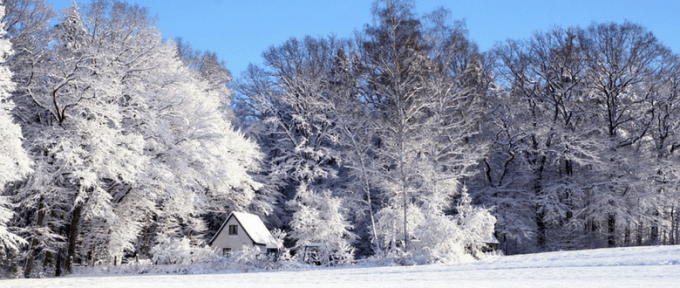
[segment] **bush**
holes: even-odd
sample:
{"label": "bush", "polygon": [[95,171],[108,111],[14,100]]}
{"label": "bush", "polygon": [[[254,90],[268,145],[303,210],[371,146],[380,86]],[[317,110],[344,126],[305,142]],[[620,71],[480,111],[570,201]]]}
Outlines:
{"label": "bush", "polygon": [[183,264],[185,265],[197,263],[215,262],[219,257],[209,246],[199,247],[191,246],[189,239],[185,237],[181,239],[165,237],[160,237],[161,239],[158,244],[151,248],[150,252],[154,264]]}

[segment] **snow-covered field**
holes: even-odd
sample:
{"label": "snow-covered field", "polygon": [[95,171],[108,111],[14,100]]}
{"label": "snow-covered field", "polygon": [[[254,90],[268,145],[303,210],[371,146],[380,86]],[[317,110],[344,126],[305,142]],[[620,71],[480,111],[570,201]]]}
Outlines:
{"label": "snow-covered field", "polygon": [[663,247],[641,247],[558,252],[502,257],[476,262],[460,264],[412,266],[406,267],[360,267],[290,271],[211,274],[199,275],[150,275],[128,276],[88,276],[36,279],[0,280],[0,287],[149,287],[158,288],[181,287],[339,287],[495,287],[680,287],[680,246],[665,246]]}

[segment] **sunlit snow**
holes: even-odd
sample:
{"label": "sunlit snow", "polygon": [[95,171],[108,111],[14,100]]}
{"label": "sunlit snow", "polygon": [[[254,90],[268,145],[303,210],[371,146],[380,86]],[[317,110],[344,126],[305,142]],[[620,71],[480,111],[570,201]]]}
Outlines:
{"label": "sunlit snow", "polygon": [[680,281],[680,246],[662,246],[589,250],[521,255],[494,258],[472,263],[382,267],[354,266],[347,268],[314,268],[306,270],[286,271],[234,272],[219,274],[189,275],[141,275],[123,276],[89,275],[54,278],[5,280],[0,282],[1,287],[198,287],[202,288],[215,287],[394,287],[676,287]]}

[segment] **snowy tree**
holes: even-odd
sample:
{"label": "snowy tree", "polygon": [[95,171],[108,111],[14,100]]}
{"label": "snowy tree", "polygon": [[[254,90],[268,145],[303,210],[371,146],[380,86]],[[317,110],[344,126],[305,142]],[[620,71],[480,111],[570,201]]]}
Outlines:
{"label": "snowy tree", "polygon": [[[644,163],[650,167],[646,169],[647,179],[651,180],[655,191],[652,203],[656,203],[643,208],[649,209],[646,214],[653,217],[651,222],[650,238],[651,244],[674,244],[678,243],[677,193],[675,188],[678,183],[676,158],[674,154],[679,146],[678,131],[679,120],[676,101],[679,90],[679,76],[677,55],[663,62],[665,66],[660,82],[652,85],[658,85],[653,96],[648,103],[650,108],[649,113],[650,124],[649,133],[650,137],[640,146],[640,150],[643,155],[643,159],[650,159]],[[630,223],[628,226],[637,226],[635,230],[637,236],[634,242],[638,245],[642,244],[643,237],[641,228],[645,223]],[[633,229],[627,227],[624,237],[625,245],[633,242],[630,235]]]}
{"label": "snowy tree", "polygon": [[[115,3],[110,9],[88,17],[92,23],[99,23],[104,31],[93,31],[92,35],[110,35],[103,42],[115,49],[125,49],[119,53],[118,60],[124,68],[120,78],[124,85],[121,97],[126,131],[142,134],[145,140],[144,153],[150,159],[141,177],[136,182],[117,186],[113,196],[117,204],[116,213],[125,216],[111,228],[112,239],[108,240],[107,254],[123,257],[123,251],[134,251],[132,244],[137,237],[141,238],[141,253],[147,252],[155,228],[169,237],[188,237],[194,245],[201,244],[206,227],[200,216],[205,213],[224,214],[232,210],[239,210],[255,203],[254,191],[261,186],[250,177],[250,172],[258,170],[257,160],[260,156],[256,145],[232,128],[225,111],[225,99],[230,97],[231,91],[224,86],[225,82],[213,83],[204,72],[186,65],[176,56],[177,47],[175,43],[163,43],[160,35],[144,10],[138,7]],[[269,208],[268,203],[256,203],[265,213]],[[130,30],[135,31],[132,38],[128,35]],[[229,76],[228,70],[224,69],[223,74]]]}
{"label": "snowy tree", "polygon": [[[388,205],[397,209],[401,207],[404,213],[402,220],[403,232],[409,231],[406,214],[411,195],[416,192],[420,178],[417,174],[419,169],[417,158],[427,136],[421,124],[426,117],[429,103],[422,93],[426,85],[425,79],[430,63],[424,50],[420,28],[420,23],[413,14],[413,3],[405,1],[374,2],[373,14],[375,26],[368,26],[365,31],[367,39],[361,39],[363,71],[365,75],[364,99],[375,112],[374,122],[376,134],[380,139],[379,148],[380,166],[387,168],[376,179],[387,200]],[[407,243],[409,235],[404,234],[402,238]]]}
{"label": "snowy tree", "polygon": [[[6,33],[4,23],[0,28],[0,190],[4,188],[6,184],[12,181],[19,180],[31,172],[31,162],[26,152],[22,146],[22,140],[21,127],[15,123],[10,113],[14,107],[14,105],[10,98],[11,94],[15,87],[12,77],[12,73],[5,63],[8,58],[13,52],[10,41],[6,37]],[[25,240],[8,230],[7,223],[11,218],[13,213],[7,206],[9,204],[6,197],[0,195],[0,245],[3,249],[0,252],[0,256],[7,257],[6,250],[18,251],[18,245],[25,244]],[[0,5],[0,19],[4,19],[5,11],[4,6]]]}
{"label": "snowy tree", "polygon": [[[264,53],[266,68],[251,66],[237,86],[239,117],[249,134],[257,138],[267,154],[269,184],[280,187],[289,200],[302,190],[294,188],[303,185],[312,191],[330,190],[333,196],[344,198],[346,207],[351,209],[356,230],[365,241],[357,245],[365,253],[382,251],[381,244],[397,249],[396,226],[379,221],[380,216],[391,224],[396,219],[401,219],[399,231],[412,233],[398,238],[408,240],[417,225],[408,228],[409,215],[393,218],[398,209],[405,213],[410,209],[443,215],[451,213],[451,204],[460,187],[459,181],[474,174],[486,146],[475,137],[483,109],[483,102],[490,79],[485,63],[475,44],[467,39],[467,32],[462,22],[448,23],[448,11],[438,10],[420,20],[413,12],[413,3],[408,1],[384,1],[374,4],[374,26],[369,26],[351,43],[333,37],[316,39],[307,36],[303,41],[293,39]],[[299,211],[280,211],[283,219]]]}
{"label": "snowy tree", "polygon": [[272,71],[266,71],[252,66],[249,76],[250,85],[241,85],[239,89],[242,94],[247,95],[263,118],[264,123],[268,124],[267,132],[276,135],[277,147],[271,160],[278,166],[272,169],[273,176],[278,174],[295,185],[299,183],[313,183],[320,179],[333,178],[337,176],[337,164],[340,160],[338,153],[332,146],[337,140],[337,135],[334,131],[333,120],[329,118],[328,107],[323,84],[325,74],[332,59],[330,53],[337,44],[333,39],[317,39],[307,37],[302,41],[292,38],[279,47],[273,47],[263,54],[266,64]]}
{"label": "snowy tree", "polygon": [[496,217],[493,216],[488,209],[471,206],[471,199],[467,192],[467,189],[463,188],[460,195],[456,210],[457,214],[450,216],[438,211],[434,211],[429,213],[425,213],[425,219],[418,227],[415,233],[420,240],[420,246],[430,248],[417,251],[423,254],[429,262],[461,262],[467,257],[477,257],[485,251],[487,243],[492,241],[496,221]]}
{"label": "snowy tree", "polygon": [[303,185],[298,188],[295,199],[289,201],[285,203],[295,211],[290,224],[291,230],[289,237],[296,241],[295,247],[300,249],[311,244],[319,245],[319,252],[317,260],[324,265],[335,265],[352,263],[354,250],[351,244],[357,237],[350,231],[353,227],[346,219],[347,212],[342,205],[342,199],[334,197],[328,190],[318,194]]}
{"label": "snowy tree", "polygon": [[661,87],[667,87],[668,70],[673,61],[666,50],[651,34],[635,24],[594,24],[586,29],[575,27],[566,29],[556,28],[523,41],[511,40],[493,50],[499,62],[500,82],[507,85],[496,95],[499,99],[495,114],[494,152],[485,162],[488,187],[486,199],[497,206],[503,236],[518,237],[534,234],[539,249],[555,249],[620,245],[621,237],[629,246],[631,226],[649,223],[659,197],[646,191],[651,179],[668,180],[668,174],[660,177],[641,167],[653,167],[641,153],[655,153],[647,140],[669,134],[652,128],[654,120],[667,106],[658,106],[668,94],[660,96]]}
{"label": "snowy tree", "polygon": [[[279,47],[272,47],[263,54],[266,67],[250,66],[244,77],[237,85],[237,91],[241,94],[238,102],[241,120],[249,134],[257,139],[266,155],[264,169],[267,185],[263,194],[275,199],[280,192],[284,198],[280,203],[295,198],[296,186],[305,185],[316,191],[331,190],[334,194],[338,192],[338,172],[341,165],[342,156],[338,145],[339,133],[332,114],[333,96],[328,89],[328,73],[333,61],[333,52],[343,44],[333,37],[316,39],[308,36],[301,40],[292,38]],[[278,224],[284,224],[290,221],[290,213],[279,213]],[[286,209],[282,204],[279,209]]]}
{"label": "snowy tree", "polygon": [[378,188],[373,181],[375,170],[373,158],[375,152],[372,140],[374,132],[369,110],[361,100],[359,67],[361,66],[355,46],[349,43],[344,47],[338,48],[335,54],[335,60],[328,72],[327,89],[329,97],[329,109],[338,132],[338,144],[341,148],[343,162],[340,174],[345,176],[341,178],[343,188],[341,194],[354,213],[355,230],[366,229],[371,231],[366,233],[356,232],[363,238],[371,238],[371,243],[363,242],[358,245],[358,249],[365,249],[367,254],[371,251],[378,253],[382,250],[376,228],[374,209],[379,206],[377,194],[374,190]]}
{"label": "snowy tree", "polygon": [[[546,242],[548,227],[562,221],[569,222],[575,210],[572,201],[579,198],[588,182],[573,181],[574,165],[599,165],[591,151],[600,143],[593,142],[590,136],[597,128],[588,121],[586,106],[587,101],[584,80],[584,55],[574,31],[557,28],[543,34],[537,34],[528,41],[509,41],[504,45],[496,48],[495,53],[502,65],[499,71],[503,80],[509,83],[508,98],[500,105],[506,105],[497,126],[501,129],[496,135],[498,144],[512,142],[512,150],[505,152],[503,167],[496,163],[496,168],[508,169],[509,159],[520,159],[514,169],[524,169],[533,176],[512,175],[513,181],[524,187],[513,193],[516,199],[526,199],[531,207],[525,207],[534,211],[532,219],[538,247],[543,247]],[[492,183],[492,166],[493,161],[486,161],[487,179]],[[511,187],[495,187],[493,193],[507,194],[503,190]],[[523,210],[503,209],[505,213],[515,213]],[[503,198],[494,197],[502,202]]]}
{"label": "snowy tree", "polygon": [[[74,5],[67,9],[63,19],[53,32],[55,43],[54,49],[46,52],[50,56],[34,68],[35,79],[25,89],[25,97],[29,97],[38,109],[36,113],[43,114],[45,118],[39,117],[41,122],[33,122],[29,130],[35,138],[30,139],[31,151],[36,151],[39,170],[22,190],[18,197],[33,202],[63,203],[65,210],[56,213],[71,214],[68,235],[67,269],[75,254],[76,241],[81,215],[88,219],[92,217],[114,218],[111,198],[107,191],[106,179],[128,183],[135,180],[146,159],[141,153],[143,140],[139,135],[123,133],[116,100],[120,85],[113,76],[113,66],[106,61],[113,58],[106,55],[109,51],[96,49],[86,39],[87,32],[78,7]],[[26,274],[31,273],[28,260]]]}
{"label": "snowy tree", "polygon": [[[211,209],[224,213],[229,209],[241,209],[254,203],[254,191],[260,186],[249,174],[257,169],[258,147],[232,128],[225,115],[225,97],[231,94],[227,88],[219,89],[196,70],[185,65],[177,56],[177,48],[173,42],[165,42],[143,8],[118,2],[97,1],[81,10],[75,5],[67,9],[59,23],[49,33],[53,46],[36,46],[24,61],[31,63],[31,79],[21,83],[15,98],[22,100],[18,109],[32,152],[36,158],[36,172],[13,193],[22,205],[25,233],[32,240],[24,272],[29,277],[35,257],[43,259],[43,267],[54,262],[58,274],[64,258],[69,271],[73,262],[88,263],[119,260],[127,253],[148,252],[148,247],[153,246],[154,229],[163,229],[175,237],[189,237],[193,246],[201,242],[205,226],[199,215]],[[270,207],[265,203],[259,203],[259,207]]]}
{"label": "snowy tree", "polygon": [[583,41],[586,47],[587,76],[591,79],[590,96],[598,103],[596,114],[603,128],[602,135],[607,137],[610,155],[603,155],[603,161],[609,161],[610,167],[602,174],[606,177],[596,189],[596,206],[607,207],[603,210],[592,211],[596,213],[606,213],[607,241],[609,246],[616,246],[621,224],[616,224],[628,221],[632,215],[626,200],[632,194],[648,194],[644,189],[645,184],[640,183],[644,179],[638,167],[636,146],[646,133],[649,121],[643,106],[657,87],[648,83],[663,80],[662,73],[668,52],[667,48],[661,45],[651,32],[647,31],[641,26],[627,22],[622,24],[607,24],[591,25],[584,33],[588,40]]}
{"label": "snowy tree", "polygon": [[[374,26],[366,26],[365,38],[361,38],[363,74],[362,99],[371,111],[373,130],[378,141],[375,148],[380,170],[374,179],[382,193],[385,210],[377,213],[391,216],[383,219],[401,219],[399,224],[405,250],[409,250],[407,242],[418,237],[410,234],[418,226],[418,222],[409,224],[414,215],[445,215],[454,195],[459,192],[458,181],[475,174],[475,169],[482,157],[485,147],[483,143],[473,143],[482,110],[481,102],[484,98],[489,80],[483,66],[483,59],[474,44],[467,39],[464,25],[460,22],[451,27],[447,22],[448,11],[438,10],[420,20],[413,13],[413,3],[406,1],[385,1],[374,4]],[[396,225],[386,225],[376,222],[377,227],[396,229]],[[402,209],[404,216],[397,218],[393,215],[397,209]],[[397,238],[385,242],[396,248]],[[384,235],[396,235],[380,231]]]}

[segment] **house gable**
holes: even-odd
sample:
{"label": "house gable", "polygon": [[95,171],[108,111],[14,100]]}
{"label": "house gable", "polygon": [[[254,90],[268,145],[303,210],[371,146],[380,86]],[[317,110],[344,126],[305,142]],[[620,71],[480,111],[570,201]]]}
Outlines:
{"label": "house gable", "polygon": [[[228,217],[227,219],[219,231],[219,233],[214,236],[209,243],[212,248],[218,253],[226,255],[227,253],[232,252],[241,251],[244,247],[252,247],[257,245],[246,232],[242,224],[238,221],[236,217]],[[229,235],[229,229],[223,227],[228,227],[234,224],[237,228],[237,234],[233,235]]]}
{"label": "house gable", "polygon": [[[214,244],[213,243],[223,231],[224,228],[229,226],[227,225],[233,217],[234,218],[239,228],[239,232],[245,232],[245,233],[250,240],[254,243],[256,243],[253,239],[247,232],[243,225],[239,220],[238,222],[238,218],[234,217],[233,211],[221,226],[217,232],[213,237],[208,243],[210,245]],[[234,225],[233,221],[231,224]],[[228,231],[224,233],[226,233],[229,231],[227,230]]]}

